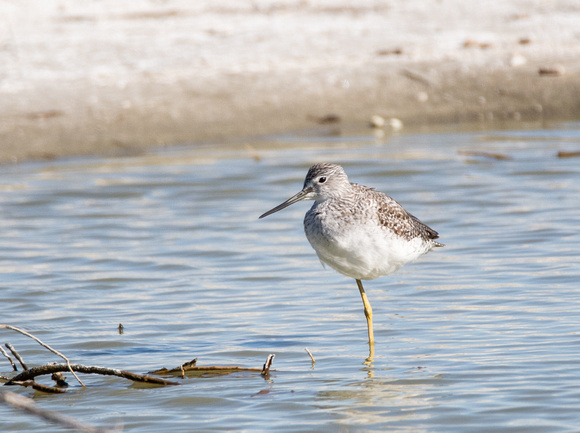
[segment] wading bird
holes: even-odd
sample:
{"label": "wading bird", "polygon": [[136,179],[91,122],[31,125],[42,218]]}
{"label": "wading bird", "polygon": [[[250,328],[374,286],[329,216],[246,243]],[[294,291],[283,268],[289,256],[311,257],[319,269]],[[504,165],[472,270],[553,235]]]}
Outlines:
{"label": "wading bird", "polygon": [[437,241],[438,233],[407,212],[392,198],[371,188],[350,182],[342,167],[338,165],[327,163],[320,163],[312,166],[307,173],[302,190],[283,203],[263,214],[258,218],[263,218],[281,210],[294,203],[304,200],[314,200],[314,204],[306,214],[304,220],[304,228],[306,236],[322,263],[328,265],[340,273],[355,279],[363,301],[365,314],[367,321],[370,352],[372,357],[374,353],[374,339],[372,319],[372,309],[362,284],[362,280],[371,280],[395,272],[405,264],[428,252],[435,247],[445,246]]}

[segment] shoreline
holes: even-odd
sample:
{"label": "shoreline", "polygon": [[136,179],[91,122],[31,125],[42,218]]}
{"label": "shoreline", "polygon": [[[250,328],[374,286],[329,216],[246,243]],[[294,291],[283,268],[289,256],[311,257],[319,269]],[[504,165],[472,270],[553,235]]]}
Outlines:
{"label": "shoreline", "polygon": [[[190,3],[178,0],[159,5],[140,0],[130,5],[117,5],[111,0],[106,0],[100,10],[92,10],[68,0],[57,7],[51,3],[33,12],[24,7],[2,5],[12,32],[4,37],[4,59],[9,64],[0,81],[0,163],[89,155],[128,155],[161,145],[222,141],[298,131],[321,126],[325,121],[338,120],[337,126],[365,128],[373,115],[399,119],[407,126],[477,122],[490,126],[499,121],[549,121],[580,118],[580,35],[575,26],[580,10],[573,2],[562,2],[555,9],[544,9],[541,2],[522,10],[526,2],[513,0],[494,9],[464,10],[460,0],[426,3],[416,0],[401,5],[368,0],[348,9],[348,2],[338,0],[325,8],[293,0],[277,3],[256,1],[251,9],[232,1]],[[417,13],[432,17],[425,28],[416,28]],[[455,7],[461,11],[445,29],[439,23],[445,22]],[[385,35],[382,27],[399,29]],[[304,32],[291,35],[292,25]],[[47,51],[46,36],[52,38]],[[520,17],[515,12],[528,11]]]}

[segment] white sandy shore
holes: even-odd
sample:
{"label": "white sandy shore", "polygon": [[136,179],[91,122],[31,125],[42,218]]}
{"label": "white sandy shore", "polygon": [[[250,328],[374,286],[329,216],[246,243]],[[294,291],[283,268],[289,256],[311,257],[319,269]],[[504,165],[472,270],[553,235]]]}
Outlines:
{"label": "white sandy shore", "polygon": [[130,2],[58,0],[0,1],[0,162],[83,154],[110,154],[131,152],[162,143],[188,142],[290,131],[315,125],[315,119],[331,114],[339,115],[342,125],[365,125],[373,114],[399,118],[408,123],[416,123],[508,119],[536,120],[579,117],[580,105],[580,3],[576,0],[517,0],[474,2],[459,0],[354,1],[260,0],[135,0]]}

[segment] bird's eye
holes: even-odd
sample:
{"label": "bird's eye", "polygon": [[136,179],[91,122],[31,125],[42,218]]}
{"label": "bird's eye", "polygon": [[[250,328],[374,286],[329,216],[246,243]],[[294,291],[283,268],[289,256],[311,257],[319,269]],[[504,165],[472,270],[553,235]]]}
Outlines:
{"label": "bird's eye", "polygon": [[318,183],[322,183],[326,182],[327,178],[325,177],[320,177],[318,181],[320,182]]}

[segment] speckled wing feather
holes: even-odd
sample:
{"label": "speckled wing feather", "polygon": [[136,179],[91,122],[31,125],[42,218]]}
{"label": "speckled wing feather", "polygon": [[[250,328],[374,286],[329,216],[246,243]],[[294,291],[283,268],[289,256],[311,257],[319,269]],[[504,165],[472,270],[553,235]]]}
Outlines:
{"label": "speckled wing feather", "polygon": [[376,200],[377,208],[377,215],[380,224],[388,230],[405,239],[410,240],[419,237],[425,240],[431,240],[434,246],[445,246],[433,240],[439,237],[437,232],[426,225],[413,215],[409,213],[398,203],[390,197],[378,191],[361,185],[354,184],[359,191],[371,196]]}
{"label": "speckled wing feather", "polygon": [[440,238],[438,232],[428,226],[419,220],[418,218],[411,214],[407,213],[410,218],[414,221],[416,226],[420,232],[424,239],[429,239],[433,241],[434,246],[438,247],[442,247],[446,245],[433,240]]}

